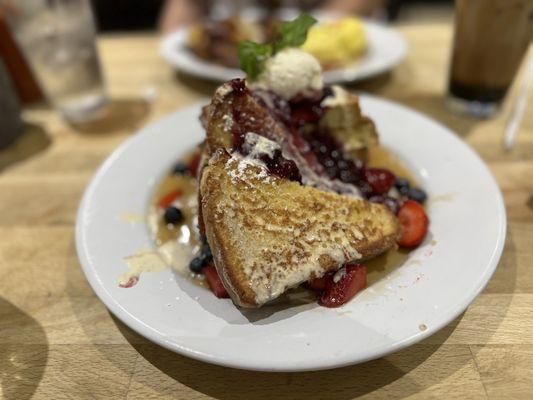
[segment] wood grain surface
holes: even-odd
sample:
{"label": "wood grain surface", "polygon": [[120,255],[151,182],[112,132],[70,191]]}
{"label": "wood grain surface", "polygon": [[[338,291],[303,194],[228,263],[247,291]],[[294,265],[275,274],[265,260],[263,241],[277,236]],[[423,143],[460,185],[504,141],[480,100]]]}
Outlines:
{"label": "wood grain surface", "polygon": [[[241,371],[204,364],[175,354],[149,343],[112,317],[90,289],[81,272],[74,249],[74,226],[76,210],[83,191],[99,164],[140,126],[211,94],[214,85],[175,73],[159,58],[156,34],[104,36],[99,39],[105,73],[114,103],[110,114],[103,122],[83,127],[68,126],[56,113],[44,107],[25,111],[28,131],[16,144],[0,153],[0,397],[7,399],[207,399],[340,399],[367,398],[388,399],[405,398],[428,399],[533,399],[533,104],[529,103],[514,152],[505,152],[501,146],[504,125],[509,112],[509,101],[498,118],[482,121],[459,117],[448,112],[443,106],[451,33],[450,15],[441,18],[424,15],[398,26],[410,45],[408,59],[392,73],[355,85],[354,89],[368,91],[413,107],[452,128],[482,156],[496,177],[504,193],[509,222],[507,242],[499,267],[488,286],[461,317],[427,340],[387,357],[355,366],[328,371],[307,373],[266,373]],[[515,87],[509,98],[514,99]]]}

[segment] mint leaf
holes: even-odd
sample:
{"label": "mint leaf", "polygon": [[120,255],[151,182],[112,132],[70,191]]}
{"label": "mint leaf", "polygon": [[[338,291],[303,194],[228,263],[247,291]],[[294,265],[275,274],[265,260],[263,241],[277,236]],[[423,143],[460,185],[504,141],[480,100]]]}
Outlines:
{"label": "mint leaf", "polygon": [[301,13],[294,21],[284,22],[281,26],[279,38],[274,44],[261,44],[247,40],[239,42],[237,53],[240,67],[247,75],[250,80],[255,80],[263,70],[265,61],[271,56],[282,49],[289,47],[299,47],[305,42],[309,28],[318,21],[307,13]]}
{"label": "mint leaf", "polygon": [[318,21],[307,13],[301,13],[297,18],[291,21],[285,22],[281,25],[280,34],[280,38],[274,45],[275,52],[288,47],[300,47],[306,40],[309,28]]}
{"label": "mint leaf", "polygon": [[246,40],[239,43],[237,51],[240,67],[247,75],[251,80],[255,80],[262,70],[264,62],[273,54],[273,48],[271,44],[261,44]]}

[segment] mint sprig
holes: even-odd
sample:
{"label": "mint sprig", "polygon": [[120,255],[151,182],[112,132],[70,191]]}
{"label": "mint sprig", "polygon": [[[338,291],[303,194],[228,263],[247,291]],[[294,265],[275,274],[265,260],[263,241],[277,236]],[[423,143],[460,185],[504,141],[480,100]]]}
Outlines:
{"label": "mint sprig", "polygon": [[247,41],[241,41],[238,46],[237,52],[240,68],[244,71],[251,80],[255,80],[263,69],[264,63],[273,53],[273,46],[270,44],[261,44],[251,41],[245,40]]}
{"label": "mint sprig", "polygon": [[284,48],[301,46],[306,41],[308,30],[318,21],[307,13],[302,13],[294,20],[282,23],[280,30],[278,39],[274,43],[262,44],[247,40],[239,43],[237,53],[240,67],[247,75],[250,80],[255,80],[264,68],[264,64],[267,59]]}

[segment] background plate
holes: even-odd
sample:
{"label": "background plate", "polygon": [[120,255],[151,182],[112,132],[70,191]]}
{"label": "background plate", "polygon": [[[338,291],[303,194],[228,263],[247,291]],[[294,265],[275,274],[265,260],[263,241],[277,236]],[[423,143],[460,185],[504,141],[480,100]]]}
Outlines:
{"label": "background plate", "polygon": [[[344,68],[324,72],[324,81],[329,84],[360,80],[385,72],[401,62],[407,53],[407,44],[401,35],[396,31],[383,25],[369,21],[364,21],[368,44],[368,49],[365,55],[351,65]],[[206,61],[196,56],[188,49],[186,40],[188,33],[187,28],[182,28],[164,37],[161,42],[160,51],[164,59],[171,65],[179,70],[191,75],[206,79],[223,82],[238,77],[244,77],[243,72],[238,69],[230,68]]]}

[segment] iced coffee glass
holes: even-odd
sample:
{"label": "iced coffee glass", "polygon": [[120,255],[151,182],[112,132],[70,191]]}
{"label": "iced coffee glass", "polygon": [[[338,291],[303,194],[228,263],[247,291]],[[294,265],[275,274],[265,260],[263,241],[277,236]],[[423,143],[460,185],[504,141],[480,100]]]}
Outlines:
{"label": "iced coffee glass", "polygon": [[449,80],[447,104],[454,111],[479,117],[489,117],[498,110],[515,76],[533,35],[533,0],[456,0],[455,30]]}

